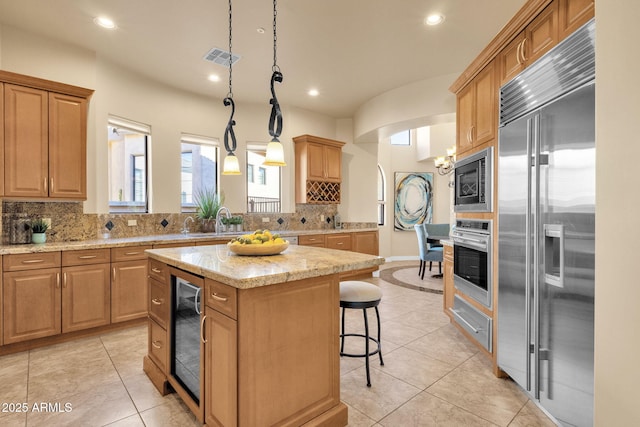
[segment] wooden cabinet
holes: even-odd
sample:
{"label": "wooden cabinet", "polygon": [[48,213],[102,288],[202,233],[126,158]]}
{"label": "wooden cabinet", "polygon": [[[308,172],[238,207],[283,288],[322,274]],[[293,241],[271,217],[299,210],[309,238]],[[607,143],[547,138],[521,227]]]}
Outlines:
{"label": "wooden cabinet", "polygon": [[110,266],[109,262],[110,256],[109,249],[97,249],[93,250],[67,251],[62,253],[62,333],[70,332],[110,324],[111,291],[109,270]]}
{"label": "wooden cabinet", "polygon": [[449,309],[453,307],[455,290],[454,283],[454,264],[453,246],[445,245],[443,248],[444,272],[443,276],[444,282],[444,296],[443,301],[445,314],[450,315]]}
{"label": "wooden cabinet", "polygon": [[347,250],[350,251],[352,247],[351,242],[351,235],[348,233],[337,233],[335,234],[327,234],[325,237],[325,247],[331,249]]}
{"label": "wooden cabinet", "polygon": [[351,250],[355,252],[368,254],[373,255],[379,255],[379,244],[378,231],[365,231],[363,232],[355,232],[351,234],[352,239]]}
{"label": "wooden cabinet", "polygon": [[559,0],[558,21],[559,40],[563,39],[574,32],[574,31],[594,17],[595,9],[594,4],[594,0]]}
{"label": "wooden cabinet", "polygon": [[111,322],[114,323],[146,317],[148,312],[147,260],[144,251],[151,248],[150,244],[142,246],[111,248],[111,267],[112,271],[111,286]]}
{"label": "wooden cabinet", "polygon": [[343,142],[328,139],[309,135],[303,135],[293,138],[295,145],[295,168],[296,190],[296,203],[335,204],[340,203],[341,168],[342,150]]}
{"label": "wooden cabinet", "polygon": [[3,341],[4,345],[55,335],[61,332],[60,252],[42,253],[33,254],[5,255],[3,265]]}
{"label": "wooden cabinet", "polygon": [[4,71],[0,71],[0,82],[4,82],[3,98],[4,108],[0,110],[4,128],[2,146],[5,156],[0,156],[4,167],[3,186],[4,195],[13,197],[52,198],[86,200],[86,155],[87,111],[88,99],[93,91],[86,89]]}
{"label": "wooden cabinet", "polygon": [[558,23],[558,1],[555,1],[550,4],[507,46],[503,50],[499,56],[501,74],[500,81],[500,86],[511,80],[516,75],[529,65],[538,59],[558,43],[559,38]]}
{"label": "wooden cabinet", "polygon": [[308,246],[321,247],[325,247],[325,236],[326,235],[322,234],[312,235],[300,235],[298,238],[298,245]]}
{"label": "wooden cabinet", "polygon": [[496,138],[498,99],[498,88],[496,84],[496,75],[494,62],[491,62],[464,88],[457,94],[457,153],[461,154],[475,147],[488,143]]}

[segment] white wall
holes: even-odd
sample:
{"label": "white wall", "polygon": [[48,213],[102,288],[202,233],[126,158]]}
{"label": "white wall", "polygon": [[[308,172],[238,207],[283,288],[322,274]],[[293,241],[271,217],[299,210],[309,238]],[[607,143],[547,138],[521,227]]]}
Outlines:
{"label": "white wall", "polygon": [[640,332],[640,280],[637,267],[639,256],[640,229],[637,225],[640,208],[640,178],[638,163],[640,156],[640,143],[637,129],[640,116],[640,88],[637,83],[640,73],[640,50],[636,47],[640,36],[640,27],[637,22],[640,15],[640,3],[635,0],[621,0],[616,2],[596,1],[596,130],[596,255],[595,338],[595,426],[640,426]]}

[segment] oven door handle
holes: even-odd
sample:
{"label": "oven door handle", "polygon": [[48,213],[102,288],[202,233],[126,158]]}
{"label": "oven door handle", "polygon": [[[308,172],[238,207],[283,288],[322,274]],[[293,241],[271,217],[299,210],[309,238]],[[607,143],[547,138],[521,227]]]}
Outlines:
{"label": "oven door handle", "polygon": [[465,238],[456,237],[453,239],[454,245],[456,244],[473,249],[476,249],[486,253],[487,250],[487,243],[482,240],[471,239]]}

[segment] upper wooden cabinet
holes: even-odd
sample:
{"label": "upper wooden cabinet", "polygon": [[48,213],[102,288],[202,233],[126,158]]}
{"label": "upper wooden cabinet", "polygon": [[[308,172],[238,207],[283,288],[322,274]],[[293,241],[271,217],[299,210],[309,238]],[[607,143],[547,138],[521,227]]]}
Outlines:
{"label": "upper wooden cabinet", "polygon": [[593,0],[559,0],[558,20],[559,34],[559,39],[562,40],[572,33],[581,26],[594,17],[595,10]]}
{"label": "upper wooden cabinet", "polygon": [[4,130],[3,150],[4,180],[4,195],[10,197],[49,198],[86,200],[86,166],[87,100],[93,91],[85,89],[7,72],[0,70],[0,82],[4,82],[3,87],[4,111],[0,110],[2,114]]}
{"label": "upper wooden cabinet", "polygon": [[345,143],[324,138],[308,135],[302,135],[293,138],[295,145],[296,203],[334,204],[340,202],[341,169],[342,147]]}
{"label": "upper wooden cabinet", "polygon": [[496,135],[497,121],[498,95],[494,62],[491,62],[464,88],[457,94],[457,153],[461,154],[473,148],[486,143],[495,139]]}
{"label": "upper wooden cabinet", "polygon": [[531,63],[538,59],[545,53],[557,44],[559,39],[558,22],[558,2],[552,2],[503,50],[499,56],[501,78],[500,79],[500,86],[508,82]]}

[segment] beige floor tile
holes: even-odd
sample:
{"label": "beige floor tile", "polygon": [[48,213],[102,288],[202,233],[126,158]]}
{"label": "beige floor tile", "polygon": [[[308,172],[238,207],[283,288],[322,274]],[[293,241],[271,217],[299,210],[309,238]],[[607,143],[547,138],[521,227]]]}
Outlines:
{"label": "beige floor tile", "polygon": [[509,427],[554,427],[556,424],[551,421],[530,399],[509,425]]}
{"label": "beige floor tile", "polygon": [[122,378],[124,384],[134,404],[139,412],[141,412],[164,403],[165,399],[156,388],[146,374],[141,374]]}
{"label": "beige floor tile", "polygon": [[376,422],[361,412],[349,405],[345,403],[348,408],[348,427],[368,427],[375,426]]}
{"label": "beige floor tile", "polygon": [[189,412],[186,406],[179,401],[179,399],[167,399],[163,404],[142,412],[140,414],[144,422],[146,427],[199,427],[203,425],[196,420],[192,413]]}
{"label": "beige floor tile", "polygon": [[404,347],[402,347],[384,355],[385,366],[380,366],[377,364],[371,366],[423,390],[452,371],[456,367]]}
{"label": "beige floor tile", "polygon": [[[15,412],[12,411],[8,412],[0,412],[0,426],[5,427],[25,427],[27,414],[26,412]],[[8,402],[1,399],[1,403]]]}
{"label": "beige floor tile", "polygon": [[[0,357],[0,392],[0,404],[9,403],[26,402],[28,385],[29,352],[22,352],[10,355]],[[0,411],[0,417],[14,411],[4,412]]]}
{"label": "beige floor tile", "polygon": [[37,376],[43,374],[49,374],[59,370],[64,371],[72,367],[89,366],[97,368],[102,368],[112,364],[99,338],[88,338],[36,349],[30,351],[29,372],[30,376]]}
{"label": "beige floor tile", "polygon": [[487,420],[501,426],[506,426],[520,410],[528,399],[515,383],[509,379],[496,378],[492,373],[490,366],[484,355],[478,354],[470,359],[446,376],[427,389],[428,392]]}
{"label": "beige floor tile", "polygon": [[433,358],[456,366],[462,363],[479,352],[478,348],[468,341],[454,326],[449,323],[426,335],[406,345],[407,348],[429,356]]}
{"label": "beige floor tile", "polygon": [[33,412],[28,413],[27,420],[28,427],[45,426],[51,426],[74,425],[86,427],[93,426],[102,426],[136,414],[136,410],[121,381],[119,379],[93,388],[90,392],[83,392],[63,398],[54,395],[40,402],[58,404],[60,408],[68,408],[64,405],[70,405],[70,410]]}
{"label": "beige floor tile", "polygon": [[365,368],[363,367],[352,371],[341,377],[341,399],[346,403],[375,421],[378,421],[396,409],[408,400],[420,392],[419,389],[379,370],[375,369],[371,369],[371,387],[366,387],[366,375]]}
{"label": "beige floor tile", "polygon": [[144,423],[141,418],[139,414],[136,414],[114,422],[106,425],[105,427],[145,427]]}
{"label": "beige floor tile", "polygon": [[383,419],[378,423],[382,426],[394,427],[447,426],[453,427],[466,426],[492,426],[495,425],[466,411],[458,407],[425,392],[422,392]]}
{"label": "beige floor tile", "polygon": [[395,320],[391,320],[389,321],[383,321],[381,327],[381,331],[383,334],[382,340],[385,342],[391,342],[401,346],[409,343],[427,334],[426,332],[420,329],[406,325]]}
{"label": "beige floor tile", "polygon": [[401,316],[394,318],[394,321],[409,326],[422,330],[425,332],[432,332],[450,323],[450,318],[440,311],[434,311],[431,309],[422,308],[418,310],[409,311]]}

